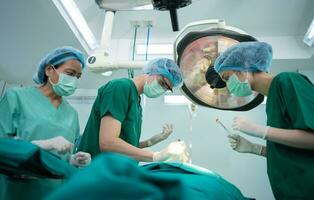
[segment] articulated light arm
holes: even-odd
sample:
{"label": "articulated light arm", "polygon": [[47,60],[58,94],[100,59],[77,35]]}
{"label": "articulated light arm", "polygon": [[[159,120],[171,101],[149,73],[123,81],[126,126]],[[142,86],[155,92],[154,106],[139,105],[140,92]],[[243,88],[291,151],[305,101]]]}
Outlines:
{"label": "articulated light arm", "polygon": [[104,26],[104,28],[102,34],[101,43],[100,47],[95,50],[94,53],[87,58],[87,63],[88,67],[92,72],[96,73],[100,73],[121,69],[140,69],[144,67],[147,62],[148,61],[136,61],[120,60],[112,59],[110,56],[110,46],[112,30],[114,18],[114,11],[106,11]]}

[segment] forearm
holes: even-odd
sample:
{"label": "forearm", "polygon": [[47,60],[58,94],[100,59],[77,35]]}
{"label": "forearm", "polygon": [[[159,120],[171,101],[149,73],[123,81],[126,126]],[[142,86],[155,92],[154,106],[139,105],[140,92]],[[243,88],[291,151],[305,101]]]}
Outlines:
{"label": "forearm", "polygon": [[146,141],[141,141],[139,145],[139,148],[143,149],[141,148],[146,148],[152,146],[152,144],[151,146],[149,140],[144,140]]}
{"label": "forearm", "polygon": [[157,134],[149,139],[144,141],[140,142],[140,148],[146,148],[154,145],[164,140],[162,139],[164,138],[160,137],[161,136],[159,135],[163,133],[159,133],[159,134]]}
{"label": "forearm", "polygon": [[314,149],[314,133],[312,132],[295,129],[293,130],[276,128],[270,127],[267,134],[266,138],[267,140],[281,144],[292,147],[304,149]]}
{"label": "forearm", "polygon": [[107,140],[106,142],[100,143],[100,150],[103,152],[115,152],[123,154],[131,157],[135,159],[136,160],[146,162],[151,162],[153,159],[153,152],[148,151],[135,147],[131,145],[119,138],[115,138],[113,139]]}

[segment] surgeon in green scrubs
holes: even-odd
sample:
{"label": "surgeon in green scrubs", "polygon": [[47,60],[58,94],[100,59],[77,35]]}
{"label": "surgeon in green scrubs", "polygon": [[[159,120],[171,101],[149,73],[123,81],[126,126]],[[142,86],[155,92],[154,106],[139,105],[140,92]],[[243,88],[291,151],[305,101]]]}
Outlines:
{"label": "surgeon in green scrubs", "polygon": [[91,111],[91,113],[83,134],[78,150],[90,153],[94,157],[102,152],[114,152],[123,154],[133,158],[139,161],[160,161],[168,159],[172,156],[168,147],[159,152],[153,152],[142,149],[151,146],[167,138],[172,131],[172,126],[169,125],[165,126],[162,132],[147,140],[140,142],[142,119],[142,109],[140,103],[140,95],[143,94],[150,98],[155,98],[161,96],[168,90],[172,90],[172,88],[180,85],[182,81],[182,76],[179,68],[174,61],[164,58],[158,58],[149,62],[143,69],[144,73],[135,77],[133,80],[124,78],[112,80],[98,90],[98,94]]}
{"label": "surgeon in green scrubs", "polygon": [[75,166],[83,166],[88,164],[91,159],[89,153],[79,152],[71,156],[74,140],[80,136],[78,114],[63,97],[73,94],[77,86],[77,80],[81,77],[82,71],[85,65],[84,55],[78,50],[71,47],[60,47],[49,52],[39,63],[33,81],[39,85],[19,88],[14,88],[6,92],[0,103],[0,137],[13,137],[31,142],[50,152],[54,153]]}
{"label": "surgeon in green scrubs", "polygon": [[227,83],[227,88],[233,95],[240,96],[246,96],[251,95],[253,90],[267,96],[266,110],[267,118],[267,125],[256,123],[245,117],[241,116],[233,118],[233,129],[240,131],[245,134],[267,140],[266,147],[258,144],[254,144],[239,135],[235,134],[229,135],[231,147],[238,152],[251,153],[267,157],[267,171],[273,193],[276,199],[312,199],[314,186],[314,119],[313,115],[314,109],[314,85],[307,77],[301,74],[293,72],[284,72],[274,76],[268,73],[271,64],[272,56],[272,49],[269,44],[261,42],[244,42],[233,46],[221,54],[217,59],[215,63],[215,69]]}

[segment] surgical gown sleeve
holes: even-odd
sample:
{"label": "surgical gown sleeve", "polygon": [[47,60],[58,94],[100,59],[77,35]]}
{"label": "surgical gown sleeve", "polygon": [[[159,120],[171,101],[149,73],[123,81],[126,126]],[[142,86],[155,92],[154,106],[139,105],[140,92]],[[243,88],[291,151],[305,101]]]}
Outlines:
{"label": "surgical gown sleeve", "polygon": [[116,84],[109,83],[106,88],[102,93],[100,99],[100,106],[99,108],[100,112],[100,116],[102,117],[108,114],[111,114],[113,118],[114,118],[123,123],[128,111],[129,99],[130,93],[130,89],[127,85],[118,83]]}
{"label": "surgical gown sleeve", "polygon": [[8,90],[5,95],[1,98],[0,103],[0,137],[5,137],[9,135],[10,134],[15,134],[16,132],[16,128],[15,130],[16,125],[17,115],[18,115],[17,110],[18,112],[17,105],[17,99],[15,94],[14,91]]}

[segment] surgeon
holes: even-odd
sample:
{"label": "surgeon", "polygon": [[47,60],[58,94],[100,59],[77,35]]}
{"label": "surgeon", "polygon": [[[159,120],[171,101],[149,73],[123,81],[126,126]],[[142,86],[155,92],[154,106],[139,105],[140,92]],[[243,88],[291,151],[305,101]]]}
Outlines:
{"label": "surgeon", "polygon": [[93,106],[78,149],[80,151],[89,152],[94,157],[102,152],[114,152],[126,155],[135,159],[135,160],[148,162],[155,161],[163,161],[171,158],[172,155],[169,146],[160,152],[153,152],[142,149],[151,146],[166,139],[172,133],[172,125],[165,125],[162,132],[145,141],[140,142],[142,119],[142,109],[140,103],[141,99],[139,95],[143,94],[150,98],[156,98],[162,96],[165,92],[174,88],[180,85],[182,81],[182,76],[179,68],[174,61],[164,58],[159,58],[151,61],[143,68],[144,73],[131,80],[124,78],[112,80],[98,90],[98,94]]}
{"label": "surgeon", "polygon": [[85,66],[84,56],[82,52],[72,47],[61,47],[51,51],[39,62],[36,73],[34,75],[33,80],[38,85],[29,87],[15,88],[8,91],[0,101],[0,136],[5,137],[13,137],[29,141],[38,146],[55,154],[68,161],[73,165],[79,167],[84,166],[90,163],[91,159],[89,153],[79,152],[70,157],[75,139],[79,137],[79,127],[78,114],[63,97],[73,94],[77,87],[77,83]]}
{"label": "surgeon", "polygon": [[267,140],[267,145],[265,146],[254,144],[239,135],[235,134],[229,135],[231,145],[233,149],[240,152],[251,153],[267,157],[267,171],[273,193],[276,199],[313,199],[314,177],[314,119],[313,115],[314,107],[314,87],[312,82],[305,76],[301,74],[293,72],[284,72],[274,76],[268,72],[271,65],[272,55],[272,49],[269,44],[261,42],[244,42],[235,45],[228,49],[219,56],[215,62],[215,69],[227,83],[227,88],[233,95],[241,97],[251,95],[253,90],[267,96],[266,110],[267,120],[267,125],[252,121],[246,117],[238,116],[233,119],[233,129],[248,135]]}

